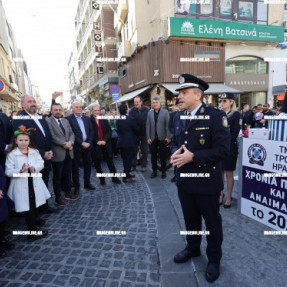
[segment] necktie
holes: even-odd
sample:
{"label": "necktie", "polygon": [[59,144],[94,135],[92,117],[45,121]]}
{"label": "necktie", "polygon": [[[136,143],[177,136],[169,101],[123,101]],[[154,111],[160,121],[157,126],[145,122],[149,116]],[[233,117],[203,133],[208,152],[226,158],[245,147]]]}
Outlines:
{"label": "necktie", "polygon": [[[190,117],[189,119],[186,119],[185,125],[185,129],[187,129],[189,125],[190,121]],[[191,116],[192,115],[188,112],[187,111],[187,116]]]}
{"label": "necktie", "polygon": [[58,119],[59,125],[62,130],[64,135],[65,135],[65,130],[61,122],[62,121]]}

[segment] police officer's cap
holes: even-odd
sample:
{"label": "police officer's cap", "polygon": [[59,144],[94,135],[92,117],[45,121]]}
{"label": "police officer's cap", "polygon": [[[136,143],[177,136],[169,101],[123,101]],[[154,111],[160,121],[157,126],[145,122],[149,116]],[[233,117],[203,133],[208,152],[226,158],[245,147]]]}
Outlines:
{"label": "police officer's cap", "polygon": [[224,93],[219,95],[219,99],[229,99],[234,100],[235,98],[234,94],[232,93]]}
{"label": "police officer's cap", "polygon": [[180,85],[181,86],[174,91],[178,91],[190,88],[198,88],[203,91],[203,92],[209,88],[209,84],[206,82],[190,74],[181,74],[178,79],[178,81]]}

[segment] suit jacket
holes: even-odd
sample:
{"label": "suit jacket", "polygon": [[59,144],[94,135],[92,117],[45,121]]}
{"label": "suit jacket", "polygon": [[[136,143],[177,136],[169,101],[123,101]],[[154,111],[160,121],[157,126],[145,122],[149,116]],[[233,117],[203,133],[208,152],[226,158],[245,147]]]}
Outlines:
{"label": "suit jacket", "polygon": [[131,109],[129,112],[129,116],[133,117],[140,129],[138,136],[146,136],[146,123],[149,110],[145,105],[142,105],[142,107],[140,110],[135,107],[131,108]]}
{"label": "suit jacket", "polygon": [[[171,151],[173,153],[184,144],[186,148],[194,154],[193,161],[186,164],[181,167],[176,169],[176,183],[178,187],[191,194],[195,194],[218,195],[223,188],[221,164],[222,159],[228,155],[230,147],[230,133],[226,114],[222,111],[206,105],[203,102],[202,105],[195,115],[198,116],[209,116],[209,119],[192,119],[186,129],[185,125],[186,121],[180,118],[181,115],[185,115],[185,111],[178,113],[174,119],[174,135],[172,139]],[[185,174],[198,173],[205,173],[209,174],[209,177],[180,177],[181,173]]]}
{"label": "suit jacket", "polygon": [[[111,128],[107,120],[100,120],[103,134],[103,139],[106,143],[106,147],[108,154],[109,157],[112,157],[113,154],[112,149],[111,141],[111,137],[112,131],[111,133]],[[98,126],[93,115],[90,116],[92,117],[90,117],[94,132],[93,145],[94,151],[93,151],[96,156],[99,157],[101,156],[101,146],[100,146],[97,144],[99,140],[98,133]]]}
{"label": "suit jacket", "polygon": [[[53,139],[54,149],[54,155],[52,159],[52,162],[57,162],[64,161],[66,156],[66,151],[67,151],[63,146],[62,142],[72,142],[72,144],[74,144],[75,138],[73,131],[68,120],[64,118],[60,118],[65,131],[65,135],[63,132],[61,128],[52,115],[51,117],[50,117],[46,120],[50,130]],[[71,158],[73,159],[74,157],[74,151],[70,149],[69,153]]]}
{"label": "suit jacket", "polygon": [[[161,142],[162,141],[166,138],[171,138],[172,136],[170,132],[168,127],[169,121],[169,114],[167,110],[162,108],[161,108],[159,112],[156,126],[158,138]],[[155,138],[155,127],[154,110],[150,110],[147,117],[146,128],[146,135],[147,139],[151,139],[153,142]]]}
{"label": "suit jacket", "polygon": [[[6,192],[3,193],[3,197],[4,198],[0,199],[0,222],[2,222],[8,217],[9,213],[10,210],[14,209],[14,205],[13,203],[6,193]],[[0,166],[0,189],[4,191],[6,191],[6,176],[1,165]]]}
{"label": "suit jacket", "polygon": [[134,147],[137,146],[136,136],[140,135],[141,130],[134,118],[128,115],[126,115],[126,119],[118,120],[116,122],[118,136],[117,147],[120,148]]}
{"label": "suit jacket", "polygon": [[[18,130],[19,126],[23,125],[27,128],[36,128],[36,131],[32,131],[31,134],[32,139],[35,145],[39,151],[42,157],[44,156],[45,152],[50,151],[50,150],[54,151],[52,137],[47,123],[45,118],[43,117],[44,118],[38,120],[41,124],[45,133],[45,135],[43,134],[41,130],[33,119],[17,119],[12,121],[13,129],[13,131]],[[28,116],[28,114],[24,111],[23,111],[17,116]]]}
{"label": "suit jacket", "polygon": [[[75,148],[78,148],[82,146],[83,140],[82,132],[76,118],[75,114],[71,114],[71,115],[67,117],[67,121],[68,120],[73,131],[75,136]],[[94,131],[91,122],[90,118],[84,115],[82,115],[82,119],[84,123],[85,130],[87,135],[87,139],[84,141],[90,144],[90,147],[87,149],[92,149],[93,140],[94,136]]]}
{"label": "suit jacket", "polygon": [[11,123],[9,119],[5,113],[0,112],[0,164],[2,164],[5,168],[5,158],[6,158],[4,153],[6,146],[7,145],[11,143],[12,143],[13,137],[13,131]]}
{"label": "suit jacket", "polygon": [[281,113],[287,113],[287,91],[285,94],[284,100],[282,106],[280,110]]}

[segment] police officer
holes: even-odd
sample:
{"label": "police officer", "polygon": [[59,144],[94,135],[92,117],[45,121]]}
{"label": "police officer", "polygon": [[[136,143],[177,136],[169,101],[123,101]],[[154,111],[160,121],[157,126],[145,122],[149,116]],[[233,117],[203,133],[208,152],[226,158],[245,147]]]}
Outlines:
{"label": "police officer", "polygon": [[[206,229],[209,233],[207,236],[207,251],[208,263],[205,275],[207,282],[213,282],[218,278],[220,273],[220,260],[222,256],[221,246],[223,238],[221,216],[219,212],[219,200],[220,192],[223,188],[221,169],[221,161],[228,154],[230,143],[230,136],[228,126],[227,118],[224,112],[202,103],[204,91],[208,89],[209,85],[204,81],[190,74],[182,74],[178,79],[180,87],[176,90],[180,92],[178,97],[180,108],[184,110],[174,117],[174,135],[172,141],[172,154],[171,159],[173,166],[177,166],[176,179],[176,184],[178,188],[178,193],[181,204],[187,231],[191,231],[200,232],[202,228],[202,217],[205,219]],[[187,244],[186,248],[177,254],[174,258],[175,263],[182,263],[187,261],[192,257],[196,257],[201,255],[200,244],[201,246],[201,235],[187,235]],[[182,119],[185,116],[194,116],[191,120],[187,119]]]}
{"label": "police officer", "polygon": [[[221,105],[221,109],[226,113],[231,136],[230,151],[227,157],[224,158],[222,162],[222,171],[223,183],[224,181],[224,174],[226,174],[227,184],[227,198],[223,208],[231,208],[232,189],[233,191],[234,181],[233,172],[236,168],[237,157],[238,153],[238,145],[237,138],[240,130],[242,126],[242,118],[241,113],[237,111],[236,104],[234,98],[234,93],[225,93],[218,96],[220,98],[219,102]],[[224,195],[222,190],[220,198],[220,206],[222,203]]]}

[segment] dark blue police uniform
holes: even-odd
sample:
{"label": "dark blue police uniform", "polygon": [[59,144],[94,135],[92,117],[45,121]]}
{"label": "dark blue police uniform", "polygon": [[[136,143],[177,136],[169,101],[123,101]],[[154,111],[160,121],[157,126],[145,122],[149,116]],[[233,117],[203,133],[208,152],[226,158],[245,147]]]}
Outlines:
{"label": "dark blue police uniform", "polygon": [[[236,169],[236,165],[238,152],[238,142],[237,140],[239,132],[242,127],[242,115],[237,111],[234,112],[228,111],[226,115],[227,115],[228,125],[230,133],[231,138],[230,139],[230,151],[228,155],[223,159],[222,164],[222,170],[225,171],[233,171]],[[219,96],[220,99],[235,100],[235,97],[233,93],[224,93]]]}
{"label": "dark blue police uniform", "polygon": [[[187,149],[194,154],[193,161],[177,168],[176,179],[176,183],[185,221],[187,231],[202,231],[202,217],[205,219],[206,229],[211,234],[207,236],[207,256],[210,263],[218,264],[222,256],[221,246],[223,238],[221,216],[219,212],[219,198],[220,192],[223,188],[221,165],[222,159],[228,154],[230,145],[230,136],[226,114],[222,111],[203,103],[195,115],[209,119],[191,119],[190,123],[186,127],[186,120],[180,119],[181,116],[186,114],[186,110],[177,114],[174,119],[174,133],[172,141],[171,149],[173,153],[184,144]],[[174,257],[175,263],[187,262],[186,258],[200,255],[201,235],[187,235],[187,244],[186,249],[188,253],[180,253]],[[183,74],[181,77],[182,89],[197,87],[193,86],[188,87],[187,83],[199,83],[199,89],[201,84],[204,83],[202,90],[208,89],[208,84],[201,80],[189,74]],[[182,177],[186,174],[209,174],[209,177]],[[211,280],[215,280],[220,274],[218,269],[218,276],[214,276]]]}
{"label": "dark blue police uniform", "polygon": [[236,165],[238,153],[238,145],[237,138],[240,130],[242,126],[242,115],[237,111],[230,115],[230,113],[227,114],[228,125],[230,132],[231,139],[230,144],[230,151],[227,157],[224,158],[222,162],[222,170],[227,171],[233,171],[236,169]]}

